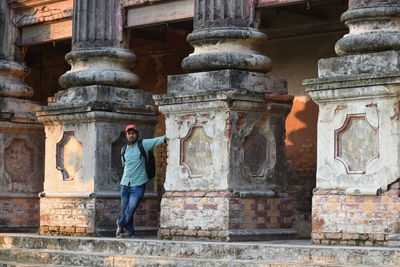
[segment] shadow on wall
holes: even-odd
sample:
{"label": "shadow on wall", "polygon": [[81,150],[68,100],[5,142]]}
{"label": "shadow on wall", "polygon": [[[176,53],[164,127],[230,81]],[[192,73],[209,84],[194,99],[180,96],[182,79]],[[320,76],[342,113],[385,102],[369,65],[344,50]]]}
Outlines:
{"label": "shadow on wall", "polygon": [[317,134],[318,106],[311,100],[304,96],[298,96],[294,98],[292,109],[286,120],[286,129],[287,133],[286,144],[286,151],[289,173],[288,193],[295,198],[295,211],[293,227],[298,233],[300,238],[309,238],[311,233],[311,210],[312,192],[316,184]]}
{"label": "shadow on wall", "polygon": [[296,96],[293,102],[292,110],[291,111],[287,118],[286,129],[287,138],[286,139],[286,155],[288,160],[288,164],[293,168],[297,170],[316,170],[316,158],[317,136],[318,105],[305,96]]}

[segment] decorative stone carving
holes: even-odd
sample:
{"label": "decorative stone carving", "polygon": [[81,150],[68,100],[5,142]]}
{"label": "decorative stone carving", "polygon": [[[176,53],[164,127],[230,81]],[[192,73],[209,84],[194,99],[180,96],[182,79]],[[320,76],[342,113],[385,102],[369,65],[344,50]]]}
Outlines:
{"label": "decorative stone carving", "polygon": [[11,143],[4,151],[4,168],[7,173],[11,178],[12,182],[26,182],[28,177],[33,174],[34,170],[34,153],[33,149],[28,146],[25,139],[17,138],[13,138]]}
{"label": "decorative stone carving", "polygon": [[343,126],[335,131],[335,158],[344,164],[347,173],[358,173],[362,174],[365,173],[369,162],[378,157],[378,129],[371,125],[364,114],[355,114],[347,116]]}
{"label": "decorative stone carving", "polygon": [[189,173],[189,177],[201,177],[203,173],[204,169],[212,163],[211,150],[211,146],[212,138],[208,137],[203,127],[199,126],[192,126],[187,136],[181,140],[181,165],[185,166]]}
{"label": "decorative stone carving", "polygon": [[57,143],[56,156],[57,168],[62,174],[64,182],[68,180],[73,180],[76,176],[78,171],[82,168],[82,145],[76,138],[73,132],[65,132],[61,141]]}
{"label": "decorative stone carving", "polygon": [[251,133],[246,138],[243,144],[244,156],[244,161],[245,165],[250,171],[253,177],[264,177],[267,163],[267,140],[262,132],[262,129],[259,127],[254,127]]}

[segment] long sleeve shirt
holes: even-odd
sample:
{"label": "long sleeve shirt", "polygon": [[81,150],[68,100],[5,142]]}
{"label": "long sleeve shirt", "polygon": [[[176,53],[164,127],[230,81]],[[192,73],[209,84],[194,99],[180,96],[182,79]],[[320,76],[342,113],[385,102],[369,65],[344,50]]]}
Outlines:
{"label": "long sleeve shirt", "polygon": [[[137,141],[131,146],[127,145],[124,156],[125,160],[123,163],[123,169],[124,169],[122,178],[120,184],[123,185],[138,186],[147,183],[148,179],[145,167],[145,161],[141,154],[138,145]],[[161,136],[156,138],[146,139],[142,140],[143,147],[146,153],[148,158],[148,152],[160,144],[164,143],[165,136]]]}

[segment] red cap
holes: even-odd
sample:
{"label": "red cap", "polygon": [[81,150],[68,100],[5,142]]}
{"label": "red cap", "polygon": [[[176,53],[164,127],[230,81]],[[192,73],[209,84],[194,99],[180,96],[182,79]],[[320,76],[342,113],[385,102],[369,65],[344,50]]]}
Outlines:
{"label": "red cap", "polygon": [[125,129],[125,133],[126,132],[129,130],[132,130],[130,129],[137,131],[135,132],[139,132],[138,127],[136,125],[132,124],[131,125],[127,125]]}

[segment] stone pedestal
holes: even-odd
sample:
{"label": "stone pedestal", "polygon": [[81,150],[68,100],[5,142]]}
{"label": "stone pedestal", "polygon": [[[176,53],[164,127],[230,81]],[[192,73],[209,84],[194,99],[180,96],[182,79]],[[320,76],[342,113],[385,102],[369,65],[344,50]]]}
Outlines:
{"label": "stone pedestal", "polygon": [[[52,99],[50,104],[37,113],[39,121],[45,125],[46,141],[46,161],[44,191],[41,195],[40,206],[40,229],[42,234],[85,235],[109,235],[115,231],[115,221],[120,214],[119,195],[119,183],[122,172],[120,157],[120,149],[126,142],[125,135],[123,130],[126,125],[133,122],[137,124],[141,130],[141,138],[152,137],[156,121],[155,113],[152,106],[147,106],[142,103],[152,103],[151,94],[139,90],[95,85],[96,86],[77,87],[57,93]],[[144,205],[150,205],[154,198],[150,184]],[[141,219],[142,226],[154,232],[158,224],[146,225],[146,221]],[[146,214],[138,214],[138,216],[146,216]]]}
{"label": "stone pedestal", "polygon": [[8,97],[0,97],[0,207],[0,230],[8,232],[25,232],[37,231],[39,224],[39,202],[38,193],[43,190],[44,163],[44,137],[43,126],[39,124],[34,116],[34,109],[40,106],[27,100]]}
{"label": "stone pedestal", "polygon": [[[71,70],[60,76],[60,85],[66,89],[59,92],[49,100],[49,105],[37,113],[39,120],[45,125],[46,139],[46,161],[44,191],[41,195],[40,230],[42,234],[79,235],[115,235],[116,220],[120,215],[119,184],[122,171],[120,151],[126,140],[124,129],[127,124],[136,123],[140,129],[140,138],[152,138],[157,119],[150,93],[135,89],[139,79],[132,71],[136,56],[123,46],[127,46],[123,38],[121,1],[113,0],[74,0],[74,7],[72,51],[65,56],[67,61],[71,66]],[[136,215],[134,223],[139,233],[143,231],[154,234],[157,228],[159,200],[150,182],[143,203]]]}
{"label": "stone pedestal", "polygon": [[166,193],[162,197],[159,237],[166,239],[204,239],[233,241],[238,240],[253,240],[292,237],[295,233],[291,228],[292,223],[293,201],[280,190],[285,183],[284,170],[285,166],[284,145],[284,136],[285,118],[290,109],[290,98],[280,95],[286,93],[284,83],[259,73],[235,70],[221,70],[168,77],[169,94],[154,97],[162,113],[166,115],[166,134],[169,139],[168,146],[168,161],[165,186]]}
{"label": "stone pedestal", "polygon": [[[312,219],[313,223],[312,237],[313,243],[360,245],[380,245],[399,246],[400,193],[399,188],[400,167],[399,163],[400,157],[399,99],[400,93],[399,59],[400,51],[391,49],[399,49],[398,35],[400,31],[398,15],[400,8],[398,1],[377,1],[355,0],[350,3],[349,9],[341,18],[350,27],[350,33],[340,40],[336,46],[337,53],[343,57],[323,59],[319,63],[319,79],[305,80],[304,84],[312,99],[319,104],[317,181],[313,199]],[[387,25],[390,25],[391,33],[387,33]]]}
{"label": "stone pedestal", "polygon": [[29,100],[33,95],[33,89],[23,81],[28,69],[24,64],[15,60],[18,56],[18,52],[14,45],[17,34],[16,29],[9,21],[11,12],[8,8],[8,2],[3,0],[0,4],[0,231],[17,232],[36,231],[39,226],[39,202],[38,193],[43,190],[44,150],[44,138],[43,127],[36,119],[34,112],[40,105]]}

